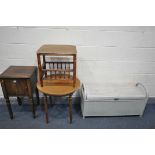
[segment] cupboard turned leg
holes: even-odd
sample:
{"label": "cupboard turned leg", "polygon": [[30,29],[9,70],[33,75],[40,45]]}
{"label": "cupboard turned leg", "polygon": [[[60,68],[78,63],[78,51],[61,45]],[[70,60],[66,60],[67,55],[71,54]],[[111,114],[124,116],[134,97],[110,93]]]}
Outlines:
{"label": "cupboard turned leg", "polygon": [[17,97],[18,106],[19,104],[21,106],[22,105],[22,101],[20,97]]}
{"label": "cupboard turned leg", "polygon": [[6,102],[8,110],[10,117],[10,119],[13,119],[13,114],[10,102],[9,98],[6,98]]}
{"label": "cupboard turned leg", "polygon": [[72,95],[73,94],[69,95],[69,113],[70,125],[72,122]]}
{"label": "cupboard turned leg", "polygon": [[46,123],[48,123],[48,109],[47,96],[48,95],[44,94],[44,102],[45,114]]}
{"label": "cupboard turned leg", "polygon": [[34,118],[36,118],[35,110],[35,106],[34,101],[32,97],[29,98],[31,104],[32,110],[33,119]]}
{"label": "cupboard turned leg", "polygon": [[37,105],[40,105],[39,94],[37,87],[35,89],[36,97]]}
{"label": "cupboard turned leg", "polygon": [[9,97],[7,93],[4,81],[2,79],[1,84],[2,88],[4,97],[6,101],[6,103],[10,117],[10,119],[13,119],[13,114],[10,102]]}

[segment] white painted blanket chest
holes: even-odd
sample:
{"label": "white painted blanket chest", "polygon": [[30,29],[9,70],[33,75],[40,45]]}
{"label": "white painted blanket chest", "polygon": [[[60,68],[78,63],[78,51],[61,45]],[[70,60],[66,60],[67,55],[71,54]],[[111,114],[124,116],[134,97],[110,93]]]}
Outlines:
{"label": "white painted blanket chest", "polygon": [[81,107],[83,118],[85,118],[85,116],[119,116],[134,115],[138,115],[142,116],[148,99],[148,94],[145,87],[141,83],[138,83],[134,84],[123,84],[114,85],[116,84],[111,85],[83,84],[80,91],[81,99]]}

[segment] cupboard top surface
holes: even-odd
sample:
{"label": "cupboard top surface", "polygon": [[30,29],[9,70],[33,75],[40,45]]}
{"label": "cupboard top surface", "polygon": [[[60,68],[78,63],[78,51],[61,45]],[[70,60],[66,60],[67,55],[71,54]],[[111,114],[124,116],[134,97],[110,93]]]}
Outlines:
{"label": "cupboard top surface", "polygon": [[0,79],[6,79],[21,78],[30,78],[35,70],[37,69],[36,66],[12,66],[8,67],[0,76]]}

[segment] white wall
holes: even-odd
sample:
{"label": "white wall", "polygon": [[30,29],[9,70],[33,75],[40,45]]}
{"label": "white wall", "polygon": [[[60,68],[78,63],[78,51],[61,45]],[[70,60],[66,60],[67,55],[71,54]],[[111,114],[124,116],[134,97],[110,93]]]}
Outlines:
{"label": "white wall", "polygon": [[[10,65],[37,65],[36,56],[36,50],[43,44],[72,44],[77,46],[78,56],[78,76],[82,81],[87,82],[107,83],[105,82],[128,82],[137,81],[141,82],[146,86],[151,97],[155,97],[155,27],[87,27],[59,27],[53,26],[55,27],[0,27],[0,72],[2,72]],[[0,97],[2,94],[1,89],[0,91]]]}

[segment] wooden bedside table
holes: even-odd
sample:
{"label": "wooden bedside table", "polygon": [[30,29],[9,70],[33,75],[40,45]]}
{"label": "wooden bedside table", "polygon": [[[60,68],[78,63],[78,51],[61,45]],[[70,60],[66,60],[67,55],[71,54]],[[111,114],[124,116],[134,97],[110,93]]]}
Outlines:
{"label": "wooden bedside table", "polygon": [[21,101],[20,97],[27,96],[28,96],[32,105],[32,111],[34,119],[35,117],[35,106],[33,96],[34,91],[36,94],[37,103],[39,104],[39,96],[38,91],[36,86],[37,80],[37,67],[33,66],[11,66],[3,72],[0,76],[0,80],[4,96],[7,106],[9,113],[11,119],[13,119],[13,114],[9,98],[11,96],[16,96],[17,98],[18,104],[21,105]]}

